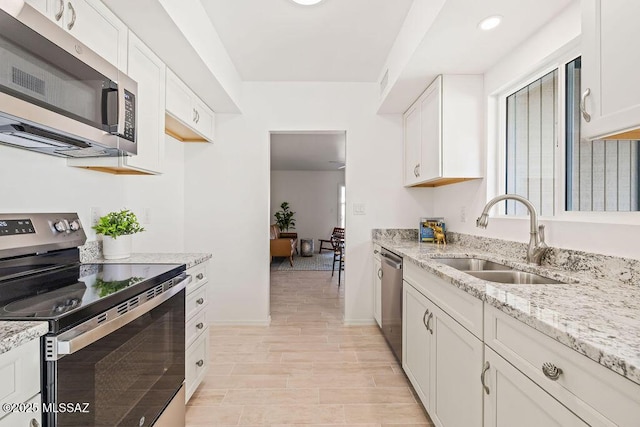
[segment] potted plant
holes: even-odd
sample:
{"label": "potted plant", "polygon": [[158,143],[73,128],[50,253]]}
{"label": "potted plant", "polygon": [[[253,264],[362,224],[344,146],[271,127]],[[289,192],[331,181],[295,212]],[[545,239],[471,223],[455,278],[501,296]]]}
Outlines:
{"label": "potted plant", "polygon": [[280,206],[281,210],[275,213],[276,223],[280,229],[280,230],[285,232],[290,229],[288,228],[295,229],[295,224],[296,220],[292,217],[296,214],[289,209],[289,205],[288,202],[283,202]]}
{"label": "potted plant", "polygon": [[117,212],[111,212],[100,218],[97,224],[92,227],[97,233],[103,235],[103,257],[106,259],[119,259],[128,258],[131,253],[131,235],[145,230],[139,223],[135,214],[129,210],[124,209]]}

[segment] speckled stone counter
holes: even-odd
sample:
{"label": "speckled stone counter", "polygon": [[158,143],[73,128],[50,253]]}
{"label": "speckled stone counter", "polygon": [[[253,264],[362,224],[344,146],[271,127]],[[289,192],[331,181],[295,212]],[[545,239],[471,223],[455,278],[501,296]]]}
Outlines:
{"label": "speckled stone counter", "polygon": [[207,253],[133,253],[130,258],[114,260],[106,260],[101,257],[83,260],[86,263],[109,264],[186,264],[186,268],[191,268],[212,258],[212,255]]}
{"label": "speckled stone counter", "polygon": [[[596,278],[587,271],[578,272],[550,267],[531,265],[485,249],[475,249],[457,243],[437,246],[431,243],[419,243],[417,239],[407,240],[398,235],[391,236],[373,232],[374,242],[404,257],[405,262],[409,261],[476,297],[636,383],[640,385],[640,287],[634,283]],[[481,280],[438,262],[439,257],[463,257],[476,256],[565,282],[567,284],[529,285],[503,284]]]}
{"label": "speckled stone counter", "polygon": [[25,321],[0,321],[0,353],[4,353],[14,348],[45,335],[48,331],[48,326],[47,322]]}

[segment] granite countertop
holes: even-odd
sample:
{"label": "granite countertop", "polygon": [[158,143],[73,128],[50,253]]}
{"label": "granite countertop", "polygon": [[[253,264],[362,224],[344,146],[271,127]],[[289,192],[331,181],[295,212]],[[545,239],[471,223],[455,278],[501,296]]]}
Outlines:
{"label": "granite countertop", "polygon": [[85,263],[102,264],[186,264],[186,268],[191,268],[212,258],[212,254],[208,253],[134,253],[129,258],[113,260],[107,260],[101,257],[99,257],[85,261]]}
{"label": "granite countertop", "polygon": [[14,348],[45,335],[48,331],[48,322],[26,321],[0,321],[0,354],[8,351]]}
{"label": "granite countertop", "polygon": [[[561,269],[532,265],[489,252],[471,248],[457,244],[437,245],[415,241],[380,238],[373,242],[402,256],[408,260],[541,332],[634,382],[640,385],[640,286],[610,280],[596,279],[587,274],[570,272]],[[476,256],[565,282],[565,284],[533,285],[503,284],[481,280],[438,262],[437,257],[463,257]]]}

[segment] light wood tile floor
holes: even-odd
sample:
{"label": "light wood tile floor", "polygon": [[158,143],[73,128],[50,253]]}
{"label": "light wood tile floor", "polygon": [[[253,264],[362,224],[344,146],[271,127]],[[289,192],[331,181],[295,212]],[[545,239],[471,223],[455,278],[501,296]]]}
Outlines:
{"label": "light wood tile floor", "polygon": [[211,367],[205,380],[187,405],[187,426],[279,426],[283,427],[345,425],[364,427],[425,427],[434,425],[418,402],[409,383],[385,342],[377,326],[345,327],[342,323],[344,300],[344,285],[338,288],[336,275],[332,280],[329,271],[271,272],[271,305],[272,321],[270,327],[210,327],[211,341]]}

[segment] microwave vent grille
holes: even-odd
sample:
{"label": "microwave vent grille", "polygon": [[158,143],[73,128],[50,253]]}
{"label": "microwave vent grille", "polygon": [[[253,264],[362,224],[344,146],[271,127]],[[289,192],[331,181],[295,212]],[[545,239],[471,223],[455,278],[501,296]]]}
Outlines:
{"label": "microwave vent grille", "polygon": [[12,67],[12,82],[17,85],[22,87],[28,90],[39,94],[43,96],[45,95],[45,81],[16,67]]}

